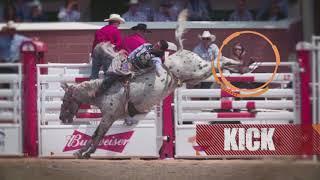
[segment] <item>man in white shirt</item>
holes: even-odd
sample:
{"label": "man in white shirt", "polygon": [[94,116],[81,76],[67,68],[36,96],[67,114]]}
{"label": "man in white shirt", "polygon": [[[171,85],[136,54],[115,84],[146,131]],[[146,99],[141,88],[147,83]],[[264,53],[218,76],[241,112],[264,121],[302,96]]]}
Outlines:
{"label": "man in white shirt", "polygon": [[213,60],[215,61],[218,56],[219,49],[217,45],[213,43],[215,41],[216,37],[208,31],[202,31],[204,32],[200,35],[199,36],[200,42],[193,50],[193,52],[197,54],[203,59],[207,61],[211,61]]}
{"label": "man in white shirt", "polygon": [[[197,54],[203,59],[210,62],[212,61],[216,62],[218,56],[219,50],[218,46],[217,45],[212,42],[214,42],[216,38],[215,35],[211,34],[210,31],[203,31],[203,33],[198,35],[200,40],[200,42],[193,50],[193,52]],[[204,89],[211,88],[209,87],[213,84],[210,82],[208,83],[204,82],[202,83],[201,84],[201,88],[206,88]]]}

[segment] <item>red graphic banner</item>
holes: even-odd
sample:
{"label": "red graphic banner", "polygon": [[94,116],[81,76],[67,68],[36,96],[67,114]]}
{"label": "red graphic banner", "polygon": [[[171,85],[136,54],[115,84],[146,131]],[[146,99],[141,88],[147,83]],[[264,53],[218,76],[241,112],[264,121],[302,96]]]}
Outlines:
{"label": "red graphic banner", "polygon": [[[122,133],[121,133],[104,136],[104,137],[100,142],[97,148],[98,149],[102,149],[116,152],[121,153],[129,141],[129,140],[133,134],[134,131],[130,131]],[[71,136],[69,136],[66,144],[63,150],[63,152],[75,150],[79,149],[84,146],[85,146],[87,142],[91,139],[91,136],[75,130]]]}
{"label": "red graphic banner", "polygon": [[205,152],[206,155],[241,155],[245,156],[249,155],[307,155],[320,154],[320,126],[318,125],[311,126],[293,125],[246,125],[239,124],[237,125],[233,124],[209,125],[202,124],[196,126],[196,142],[201,150]]}

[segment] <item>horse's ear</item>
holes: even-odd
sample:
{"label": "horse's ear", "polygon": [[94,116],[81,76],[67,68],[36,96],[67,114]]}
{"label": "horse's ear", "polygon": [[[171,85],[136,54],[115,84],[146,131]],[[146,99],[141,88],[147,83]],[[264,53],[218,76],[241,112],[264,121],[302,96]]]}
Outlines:
{"label": "horse's ear", "polygon": [[69,86],[66,84],[68,83],[62,82],[60,86],[61,86],[61,87],[65,92],[67,90]]}

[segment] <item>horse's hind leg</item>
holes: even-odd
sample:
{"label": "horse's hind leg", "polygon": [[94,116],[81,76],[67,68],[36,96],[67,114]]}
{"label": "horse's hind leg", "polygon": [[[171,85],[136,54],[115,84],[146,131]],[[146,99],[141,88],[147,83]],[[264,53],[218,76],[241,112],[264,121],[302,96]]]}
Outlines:
{"label": "horse's hind leg", "polygon": [[[111,120],[113,119],[103,117],[103,119],[100,123],[94,134],[94,136],[92,136],[92,140],[90,145],[86,152],[84,153],[83,157],[86,158],[90,158],[90,155],[95,152],[99,143],[105,135],[112,125],[114,121],[115,120]],[[110,117],[109,115],[108,117]]]}

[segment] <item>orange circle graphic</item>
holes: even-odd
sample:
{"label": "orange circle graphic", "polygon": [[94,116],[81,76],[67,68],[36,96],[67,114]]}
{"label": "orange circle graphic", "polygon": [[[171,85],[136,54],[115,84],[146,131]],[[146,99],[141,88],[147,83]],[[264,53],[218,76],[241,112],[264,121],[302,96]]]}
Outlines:
{"label": "orange circle graphic", "polygon": [[[278,50],[276,46],[264,35],[260,33],[253,31],[240,31],[232,34],[227,37],[223,42],[222,46],[220,47],[217,59],[217,68],[219,72],[221,80],[219,78],[215,69],[214,64],[214,60],[212,60],[212,73],[214,77],[216,82],[221,85],[221,88],[230,94],[236,97],[255,97],[260,95],[268,91],[268,89],[267,85],[272,82],[277,72],[278,68],[280,64],[280,55]],[[231,84],[224,76],[221,69],[220,65],[221,53],[224,46],[228,44],[231,40],[241,35],[242,34],[253,34],[261,37],[269,43],[272,48],[276,58],[276,65],[274,69],[273,73],[270,79],[262,85],[259,87],[252,89],[241,89]],[[243,92],[250,92],[250,94],[248,93],[241,94],[241,90]]]}

